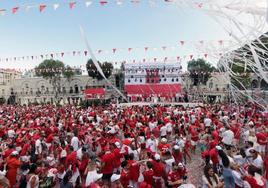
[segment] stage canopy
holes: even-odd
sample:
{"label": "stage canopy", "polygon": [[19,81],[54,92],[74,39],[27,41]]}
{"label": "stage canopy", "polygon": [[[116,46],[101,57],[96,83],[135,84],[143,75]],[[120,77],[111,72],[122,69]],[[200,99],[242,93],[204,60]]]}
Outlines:
{"label": "stage canopy", "polygon": [[127,94],[128,95],[147,95],[168,96],[173,96],[179,93],[181,93],[181,85],[179,84],[146,84],[142,85],[125,85],[125,91]]}
{"label": "stage canopy", "polygon": [[103,88],[89,88],[85,90],[84,93],[87,99],[88,98],[94,98],[103,97],[105,94],[105,89]]}

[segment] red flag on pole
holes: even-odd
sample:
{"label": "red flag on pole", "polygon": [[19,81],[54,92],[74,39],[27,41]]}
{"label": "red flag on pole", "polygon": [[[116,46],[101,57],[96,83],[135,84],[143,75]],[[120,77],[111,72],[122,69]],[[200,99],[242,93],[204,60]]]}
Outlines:
{"label": "red flag on pole", "polygon": [[39,6],[39,10],[40,12],[44,11],[44,10],[46,7],[46,5],[41,5]]}
{"label": "red flag on pole", "polygon": [[113,53],[115,53],[117,49],[115,48],[111,50],[113,50]]}
{"label": "red flag on pole", "polygon": [[72,9],[73,9],[76,3],[77,2],[70,2],[69,4],[69,8]]}
{"label": "red flag on pole", "polygon": [[132,49],[133,48],[128,48],[129,53]]}
{"label": "red flag on pole", "polygon": [[209,57],[208,56],[208,54],[204,54],[205,58]]}
{"label": "red flag on pole", "polygon": [[193,57],[193,55],[190,55],[190,59],[194,58]]}
{"label": "red flag on pole", "polygon": [[12,13],[14,14],[18,11],[19,7],[16,7],[12,8]]}
{"label": "red flag on pole", "polygon": [[84,53],[86,57],[88,52],[86,51],[84,51],[84,52]]}
{"label": "red flag on pole", "polygon": [[61,55],[62,58],[64,56],[64,52],[62,52]]}

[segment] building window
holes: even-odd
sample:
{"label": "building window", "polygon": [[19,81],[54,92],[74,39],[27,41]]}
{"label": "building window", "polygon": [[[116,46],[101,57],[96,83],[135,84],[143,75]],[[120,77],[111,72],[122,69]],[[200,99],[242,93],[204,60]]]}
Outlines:
{"label": "building window", "polygon": [[67,88],[63,87],[62,88],[63,93],[66,93],[66,89]]}
{"label": "building window", "polygon": [[213,88],[213,84],[212,79],[209,84],[209,88],[212,89]]}
{"label": "building window", "polygon": [[140,79],[140,82],[142,82],[142,79]]}
{"label": "building window", "polygon": [[72,94],[73,92],[73,88],[71,86],[70,89],[69,93]]}
{"label": "building window", "polygon": [[180,81],[178,80],[180,79],[176,78],[176,82]]}
{"label": "building window", "polygon": [[2,95],[4,95],[5,91],[6,90],[2,89]]}
{"label": "building window", "polygon": [[164,77],[164,81],[167,81],[166,77],[165,79]]}
{"label": "building window", "polygon": [[79,88],[77,84],[73,87],[75,87],[75,93],[78,94],[79,92]]}
{"label": "building window", "polygon": [[173,77],[171,81],[174,82],[174,81]]}
{"label": "building window", "polygon": [[130,83],[130,79],[128,79],[128,83]]}

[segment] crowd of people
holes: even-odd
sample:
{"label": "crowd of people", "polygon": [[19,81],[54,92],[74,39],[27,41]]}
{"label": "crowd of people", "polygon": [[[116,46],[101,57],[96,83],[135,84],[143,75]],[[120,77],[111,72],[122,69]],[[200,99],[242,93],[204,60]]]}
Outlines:
{"label": "crowd of people", "polygon": [[[73,106],[56,107],[51,105],[35,106],[0,106],[0,188],[49,188],[53,187],[66,188],[82,187],[89,188],[107,187],[116,188],[175,188],[179,187],[200,188],[263,188],[268,187],[268,117],[266,113],[253,104],[241,106],[226,104],[201,107],[145,106],[118,107],[112,104],[107,106],[94,106],[84,109]],[[200,157],[203,161],[198,168],[202,168],[203,172],[199,174],[202,185],[198,185],[190,177],[191,173],[198,173],[198,170],[194,171],[187,168],[188,164],[191,164],[193,156]]]}

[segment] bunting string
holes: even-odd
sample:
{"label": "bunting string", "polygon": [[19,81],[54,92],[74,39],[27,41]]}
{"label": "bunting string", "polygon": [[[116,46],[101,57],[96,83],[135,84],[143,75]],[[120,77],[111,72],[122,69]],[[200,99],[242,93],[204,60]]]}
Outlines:
{"label": "bunting string", "polygon": [[[145,53],[152,51],[165,51],[174,50],[179,47],[182,48],[187,45],[188,48],[190,44],[191,45],[196,46],[198,45],[204,48],[205,46],[209,46],[213,45],[214,46],[218,45],[221,48],[222,47],[233,45],[233,42],[230,40],[225,40],[219,39],[221,40],[209,40],[189,41],[181,40],[177,42],[177,45],[164,45],[160,47],[149,47],[147,46],[143,47],[139,47],[117,48],[113,48],[109,50],[101,49],[95,50],[94,54],[95,53],[99,55],[112,54],[110,55],[115,54],[123,52],[132,53],[139,51],[140,52],[147,52]],[[27,55],[23,56],[7,57],[0,57],[0,62],[13,62],[22,61],[50,59],[59,58],[63,58],[66,56],[86,56],[86,58],[89,54],[87,50],[75,50],[71,51],[53,52],[52,52],[39,55]],[[204,59],[208,57],[208,53],[204,53],[203,55]]]}
{"label": "bunting string", "polygon": [[[117,61],[106,61],[113,64],[113,66],[120,66],[123,64],[139,64],[141,65],[146,64],[161,63],[172,64],[177,63],[181,65],[183,63],[181,62],[186,62],[189,60],[195,59],[198,58],[204,58],[204,55],[206,55],[206,57],[211,56],[216,56],[214,55],[222,56],[223,54],[219,53],[221,54],[198,54],[192,55],[194,54],[188,55],[179,56],[167,57],[156,57],[137,59],[132,59]],[[87,66],[86,68],[86,64],[82,64],[82,65],[73,66],[69,66],[67,70],[59,68],[55,69],[39,69],[35,68],[23,69],[10,69],[12,68],[4,69],[0,69],[0,70],[4,70],[22,72],[30,72],[34,73],[49,72],[56,72],[77,71],[86,72]]]}
{"label": "bunting string", "polygon": [[[49,4],[40,4],[15,6],[10,8],[0,8],[0,15],[4,16],[8,13],[10,13],[13,15],[17,14],[20,12],[28,12],[29,10],[36,9],[41,13],[45,12],[47,8],[48,9],[57,10],[62,7],[63,8],[67,8],[71,10],[75,9],[78,5],[83,6],[87,8],[95,4],[98,5],[103,6],[103,7],[109,4],[115,4],[119,6],[123,5],[124,4],[130,3],[133,5],[137,5],[143,2],[140,0],[131,0],[127,1],[121,0],[87,0],[85,1],[73,1],[57,3]],[[161,1],[165,4],[169,4],[175,2],[175,0],[163,0]],[[156,4],[158,2],[155,0],[149,0],[149,5],[152,6]]]}

